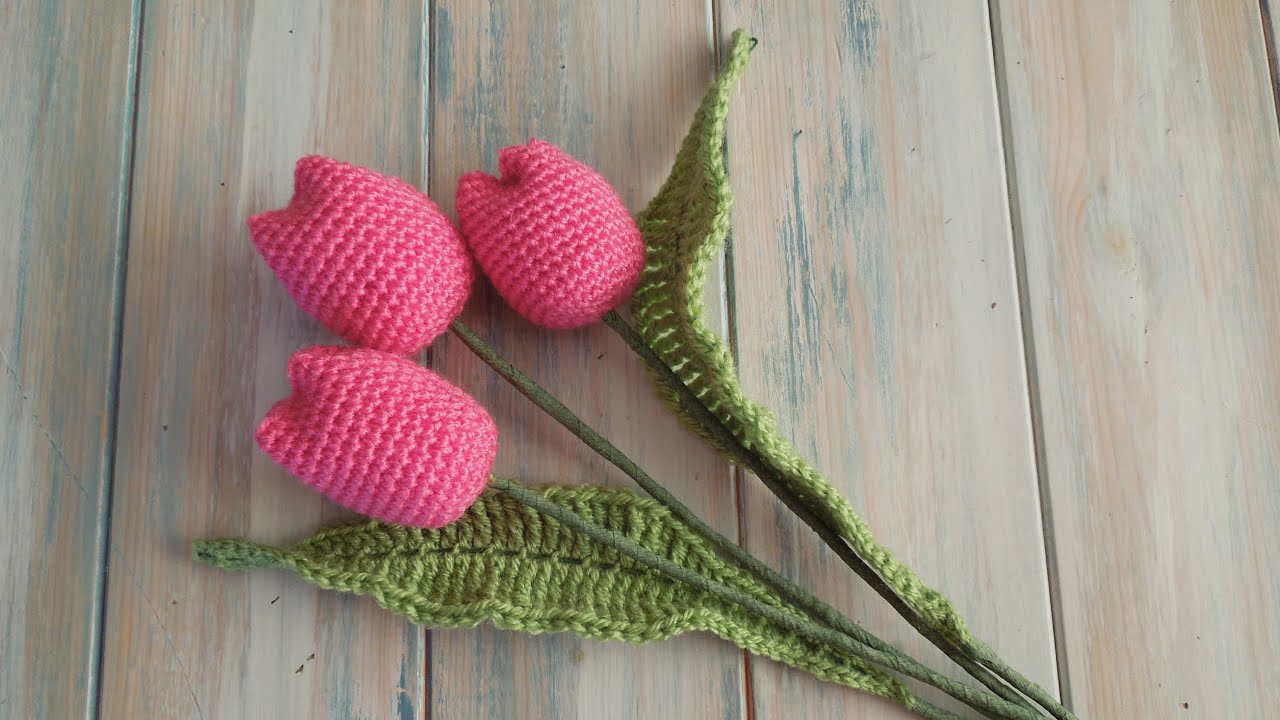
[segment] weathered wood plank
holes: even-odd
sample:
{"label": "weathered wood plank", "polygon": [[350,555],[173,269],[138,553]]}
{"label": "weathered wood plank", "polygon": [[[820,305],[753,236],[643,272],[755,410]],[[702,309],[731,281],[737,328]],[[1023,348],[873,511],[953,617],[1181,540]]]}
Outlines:
{"label": "weathered wood plank", "polygon": [[[710,11],[708,3],[659,4],[637,1],[618,3],[569,2],[529,3],[447,2],[436,8],[431,195],[451,210],[458,176],[477,167],[496,173],[496,150],[537,136],[557,144],[597,168],[614,183],[631,208],[638,209],[657,191],[711,74]],[[742,660],[735,648],[707,636],[690,636],[647,647],[581,641],[569,635],[531,637],[484,628],[475,631],[434,633],[431,657],[432,717],[441,720],[484,717],[741,717]],[[723,531],[736,534],[734,501],[727,468],[661,409],[642,370],[622,344],[603,328],[561,334],[536,330],[508,311],[486,287],[465,314],[469,323],[645,467]],[[492,411],[503,433],[498,470],[528,483],[627,481],[508,387],[458,343],[444,339],[434,352],[435,367],[470,390]]]}
{"label": "weathered wood plank", "polygon": [[0,239],[0,503],[5,518],[0,535],[0,715],[16,718],[83,718],[92,714],[101,612],[102,558],[106,526],[105,511],[109,472],[120,247],[125,216],[136,16],[129,2],[102,8],[94,23],[86,23],[79,2],[21,2],[0,7]]}
{"label": "weathered wood plank", "polygon": [[425,642],[423,632],[366,600],[320,591],[285,573],[231,574],[193,564],[189,541],[204,536],[243,535],[275,542],[301,537],[340,513],[271,464],[252,443],[253,428],[269,406],[287,393],[285,366],[291,352],[309,343],[334,341],[296,307],[251,247],[243,222],[249,214],[288,202],[295,159],[311,151],[332,155],[423,183],[424,179],[422,53],[424,20],[421,2],[390,0],[376,4],[329,2],[198,2],[146,4],[124,335],[101,714],[111,718],[396,717],[408,720],[424,714]]}
{"label": "weathered wood plank", "polygon": [[[1055,661],[1006,192],[986,8],[982,1],[930,5],[892,0],[869,2],[732,0],[722,4],[722,33],[745,25],[761,39],[729,118],[729,165],[736,194],[732,246],[735,326],[743,380],[749,391],[778,411],[782,428],[860,510],[881,539],[929,582],[949,595],[974,629],[1014,665],[1049,688],[1055,687]],[[747,545],[892,642],[936,667],[964,677],[833,556],[757,482],[744,484],[744,534]],[[752,701],[759,717],[907,716],[884,703],[812,679],[767,661],[751,662]]]}
{"label": "weathered wood plank", "polygon": [[1069,695],[1085,717],[1269,717],[1280,703],[1280,618],[1275,611],[1280,598],[1280,496],[1276,492],[1280,458],[1280,197],[1280,144],[1257,3],[1088,2],[999,4],[999,16],[1011,144],[1034,344],[1045,473],[1053,526]]}

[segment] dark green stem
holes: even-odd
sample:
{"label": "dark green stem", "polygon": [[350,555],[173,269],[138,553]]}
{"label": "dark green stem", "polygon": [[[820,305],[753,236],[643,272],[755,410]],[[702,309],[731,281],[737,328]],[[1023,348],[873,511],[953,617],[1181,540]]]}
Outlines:
{"label": "dark green stem", "polygon": [[[757,452],[743,444],[721,420],[714,414],[626,321],[615,311],[611,311],[602,319],[646,364],[677,397],[681,405],[716,441],[762,481],[764,485],[804,522],[861,578],[865,581],[920,633],[971,675],[1006,700],[1030,709],[1031,705],[1008,685],[1013,686],[1040,704],[1058,720],[1078,720],[1042,688],[1016,672],[995,654],[993,650],[977,641],[970,647],[961,647],[926,623],[847,543],[836,528],[815,512],[783,479],[778,471]],[[802,603],[815,615],[835,628],[842,630],[848,619],[814,597],[812,602]],[[1005,682],[992,675],[983,665],[997,673]]]}
{"label": "dark green stem", "polygon": [[[779,473],[756,452],[743,444],[696,396],[618,313],[611,311],[603,319],[677,396],[681,404],[718,443],[761,480],[764,485],[817,534],[835,553],[919,632],[970,674],[1006,700],[1031,708],[1023,698],[924,622],[853,549],[833,526],[821,517],[783,481]],[[848,633],[851,621],[832,607],[806,591],[800,590],[804,597],[791,599],[816,617],[836,629]]]}
{"label": "dark green stem", "polygon": [[968,649],[976,659],[1043,707],[1060,720],[1079,720],[1076,716],[1041,686],[1023,675],[998,656],[992,648],[977,638],[973,638]]}
{"label": "dark green stem", "polygon": [[[713,529],[622,452],[580,419],[557,399],[505,359],[461,321],[455,320],[451,326],[454,333],[479,357],[524,395],[600,455],[626,473],[643,489],[670,510],[674,516],[711,541],[727,555],[744,563],[754,570],[759,567],[783,584],[790,584],[754,557]],[[1033,720],[1040,717],[1013,703],[974,689],[937,674],[904,655],[878,650],[858,640],[832,631],[838,637],[844,638],[845,645],[859,645],[866,651],[891,660],[895,664],[886,666],[897,669],[896,665],[909,669],[899,671],[931,684],[980,710],[991,711],[1001,717]],[[855,626],[861,636],[872,637],[865,629]],[[937,679],[939,685],[926,678]]]}
{"label": "dark green stem", "polygon": [[743,592],[690,570],[654,553],[620,533],[587,520],[569,508],[552,502],[520,485],[501,478],[494,478],[490,486],[513,497],[528,506],[657,571],[728,602],[732,602],[817,645],[825,645],[876,664],[929,683],[977,709],[1005,713],[1011,710],[1019,713],[1005,717],[1031,717],[1016,706],[940,675],[902,656],[880,652],[855,641],[843,634],[767,604]]}

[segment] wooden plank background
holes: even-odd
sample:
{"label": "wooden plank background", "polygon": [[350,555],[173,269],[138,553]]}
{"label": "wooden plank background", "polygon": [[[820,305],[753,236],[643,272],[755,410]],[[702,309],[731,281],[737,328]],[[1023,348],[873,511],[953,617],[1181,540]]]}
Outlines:
{"label": "wooden plank background", "polygon": [[[1273,16],[1266,0],[1021,3],[969,0],[929,8],[905,0],[745,0],[506,3],[486,0],[108,2],[89,24],[77,3],[21,1],[0,7],[0,92],[0,389],[0,582],[13,589],[0,604],[0,716],[44,718],[906,717],[900,710],[696,635],[645,647],[481,630],[427,633],[361,599],[318,591],[285,573],[222,574],[189,561],[191,539],[228,533],[281,542],[344,515],[266,461],[250,440],[256,420],[286,391],[285,361],[296,348],[335,339],[297,309],[249,245],[244,218],[288,201],[294,160],[317,151],[412,180],[451,212],[457,177],[473,168],[495,171],[497,149],[541,136],[599,168],[638,210],[661,183],[731,29],[743,25],[762,40],[732,102],[727,153],[737,200],[729,255],[711,279],[714,321],[734,342],[746,387],[778,411],[781,426],[863,512],[882,540],[955,601],[978,635],[1088,718],[1264,718],[1280,701],[1280,559],[1280,148]],[[725,532],[895,643],[941,667],[942,661],[745,474],[724,465],[660,409],[640,368],[610,332],[548,333],[525,325],[481,286],[466,320]],[[488,405],[504,433],[498,470],[529,482],[627,482],[447,338],[421,358]]]}
{"label": "wooden plank background", "polygon": [[1275,549],[1280,543],[1280,138],[1258,8],[1249,2],[1186,4],[1150,0],[1122,9],[1102,2],[1076,6],[1002,3],[999,24],[1007,97],[1007,135],[1019,204],[1015,232],[1024,248],[1026,289],[1047,507],[1052,508],[1059,624],[1069,697],[1085,717],[1269,717],[1280,702],[1276,671],[1280,656],[1280,580]]}
{"label": "wooden plank background", "polygon": [[0,716],[18,718],[77,718],[92,713],[96,689],[107,510],[114,421],[118,301],[121,284],[121,246],[126,213],[137,15],[128,2],[104,7],[94,23],[85,23],[76,2],[32,2],[0,7],[0,253],[0,533]]}
{"label": "wooden plank background", "polygon": [[279,574],[228,574],[192,564],[188,543],[205,535],[240,535],[282,541],[303,535],[338,513],[256,451],[251,430],[273,402],[287,394],[285,367],[290,353],[306,344],[335,341],[295,306],[250,245],[243,221],[249,214],[285,204],[292,191],[292,168],[298,156],[312,152],[336,155],[420,181],[424,174],[422,9],[419,3],[389,0],[372,11],[348,2],[225,3],[220,0],[195,0],[185,3],[147,3],[143,22],[118,432],[100,711],[103,718],[418,717],[424,711],[425,633],[363,600],[315,590]]}
{"label": "wooden plank background", "polygon": [[[813,0],[799,4],[806,23],[785,22],[797,5],[741,0],[724,4],[723,27],[768,28],[730,115],[729,167],[738,193],[733,225],[734,317],[744,384],[779,413],[781,428],[827,473],[888,545],[924,578],[947,591],[978,635],[1047,688],[1055,684],[1055,664],[1021,337],[990,43],[982,2],[949,2],[943,10],[908,0],[870,4]],[[804,525],[783,513],[761,484],[744,482],[744,534],[748,548],[794,575],[933,667],[948,662],[828,551]],[[897,716],[887,704],[831,688],[770,662],[752,662],[753,699],[759,717]],[[959,558],[958,548],[982,549]]]}

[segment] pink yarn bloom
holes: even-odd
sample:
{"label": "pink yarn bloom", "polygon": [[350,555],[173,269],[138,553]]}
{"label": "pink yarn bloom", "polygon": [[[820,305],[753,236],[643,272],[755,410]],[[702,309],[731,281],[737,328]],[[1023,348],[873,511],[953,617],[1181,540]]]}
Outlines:
{"label": "pink yarn bloom", "polygon": [[550,144],[534,138],[527,145],[505,148],[499,152],[501,180],[477,171],[461,177],[456,196],[457,211],[462,232],[477,261],[505,301],[532,323],[554,329],[573,329],[599,321],[604,314],[624,303],[635,289],[645,263],[645,244],[636,224],[616,192],[599,173]]}
{"label": "pink yarn bloom", "polygon": [[247,222],[256,248],[299,305],[336,334],[362,346],[404,354],[414,353],[434,341],[461,311],[474,280],[473,264],[456,229],[429,198],[406,182],[329,158],[309,155],[296,163],[294,196],[287,207],[253,216]]}
{"label": "pink yarn bloom", "polygon": [[294,394],[274,404],[254,434],[260,449],[291,474],[337,503],[368,516],[393,523],[421,527],[441,527],[459,518],[487,485],[498,448],[498,429],[486,410],[462,390],[405,357],[374,350],[338,347],[313,347],[294,353],[287,370]]}

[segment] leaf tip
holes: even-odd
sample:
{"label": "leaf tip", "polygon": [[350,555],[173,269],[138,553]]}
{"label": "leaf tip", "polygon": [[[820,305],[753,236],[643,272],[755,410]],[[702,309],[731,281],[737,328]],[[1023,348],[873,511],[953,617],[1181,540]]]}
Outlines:
{"label": "leaf tip", "polygon": [[227,570],[244,570],[272,566],[279,563],[279,553],[274,549],[245,540],[235,539],[220,539],[216,540],[199,540],[194,542],[192,548],[192,556],[195,561]]}

